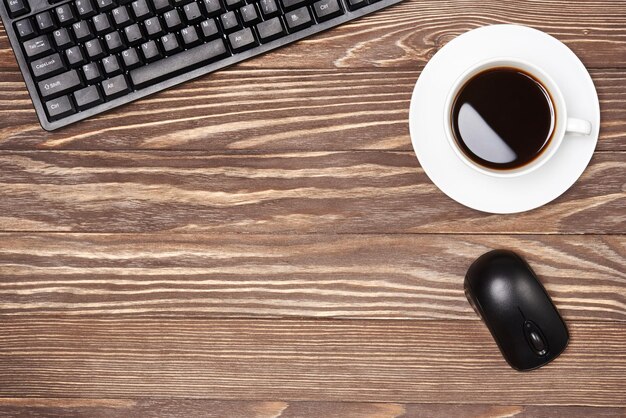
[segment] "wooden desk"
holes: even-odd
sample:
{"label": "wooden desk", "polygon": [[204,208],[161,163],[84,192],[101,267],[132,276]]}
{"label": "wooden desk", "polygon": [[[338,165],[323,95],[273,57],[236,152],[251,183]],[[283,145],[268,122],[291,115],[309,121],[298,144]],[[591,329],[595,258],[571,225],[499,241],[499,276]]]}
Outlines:
{"label": "wooden desk", "polygon": [[[625,416],[626,396],[626,1],[464,1],[407,0],[394,8],[51,134],[40,129],[4,32],[0,33],[0,340],[0,416],[66,415],[85,416],[337,417],[570,416]],[[527,24],[546,31],[568,44],[589,67],[600,94],[603,124],[597,152],[581,180],[557,201],[538,210],[515,216],[491,216],[468,209],[443,196],[421,170],[410,145],[407,122],[410,94],[422,67],[442,45],[471,28],[503,22]],[[538,272],[570,326],[571,344],[563,356],[547,367],[524,375],[507,367],[492,339],[463,296],[462,282],[467,266],[480,254],[498,246],[521,252]]]}

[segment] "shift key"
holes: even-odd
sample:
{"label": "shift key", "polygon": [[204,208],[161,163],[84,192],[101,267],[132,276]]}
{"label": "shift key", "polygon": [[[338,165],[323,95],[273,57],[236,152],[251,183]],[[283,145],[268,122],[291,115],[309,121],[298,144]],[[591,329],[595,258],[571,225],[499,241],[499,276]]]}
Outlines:
{"label": "shift key", "polygon": [[69,92],[76,89],[81,83],[78,73],[74,69],[60,74],[41,81],[38,84],[39,90],[43,98],[52,98]]}

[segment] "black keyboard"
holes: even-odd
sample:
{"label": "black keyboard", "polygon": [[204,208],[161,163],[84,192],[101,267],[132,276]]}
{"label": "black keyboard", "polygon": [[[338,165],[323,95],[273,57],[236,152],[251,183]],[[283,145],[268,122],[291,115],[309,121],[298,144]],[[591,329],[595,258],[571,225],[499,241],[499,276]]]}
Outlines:
{"label": "black keyboard", "polygon": [[219,69],[391,5],[402,0],[69,0],[1,0],[0,13],[42,127],[47,130],[53,130],[199,76]]}

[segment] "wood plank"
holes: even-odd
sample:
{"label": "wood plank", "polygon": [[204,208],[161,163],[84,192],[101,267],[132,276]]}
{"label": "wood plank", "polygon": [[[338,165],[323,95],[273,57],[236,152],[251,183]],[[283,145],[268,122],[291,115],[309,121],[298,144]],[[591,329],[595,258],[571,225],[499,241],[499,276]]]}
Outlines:
{"label": "wood plank", "polygon": [[[91,149],[266,150],[345,150],[360,149],[412,150],[408,129],[408,112],[412,90],[422,68],[409,70],[388,69],[274,70],[232,69],[207,76],[53,133],[44,132],[39,125],[20,74],[15,71],[0,74],[0,149]],[[602,113],[602,129],[598,151],[626,151],[626,70],[591,70],[600,97]]]}
{"label": "wood plank", "polygon": [[626,402],[626,324],[618,322],[570,322],[571,342],[565,353],[548,366],[530,373],[518,373],[506,365],[485,326],[480,321],[437,321],[233,320],[141,318],[115,319],[13,318],[5,316],[0,341],[0,397],[92,397],[96,398],[149,397],[310,400],[375,402],[573,405],[623,407]]}
{"label": "wood plank", "polygon": [[109,317],[124,315],[149,315],[186,317],[277,317],[378,318],[448,319],[479,320],[463,294],[463,280],[466,270],[475,258],[492,248],[511,248],[522,254],[534,268],[567,321],[598,320],[626,321],[626,236],[540,236],[352,235],[300,236],[200,234],[0,234],[0,314],[27,319],[42,315],[76,316],[105,315]]}
{"label": "wood plank", "polygon": [[451,200],[437,189],[420,168],[413,152],[350,152],[206,155],[201,153],[179,152],[4,152],[0,154],[0,230],[9,231],[147,232],[162,231],[265,233],[572,233],[626,234],[626,189],[624,185],[626,153],[597,153],[588,169],[574,187],[554,202],[537,210],[514,216],[489,215],[469,209]]}
{"label": "wood plank", "polygon": [[346,402],[265,401],[188,399],[170,399],[148,398],[129,399],[53,398],[0,398],[0,417],[20,418],[43,417],[85,417],[96,418],[125,417],[160,418],[164,416],[184,416],[188,418],[223,418],[227,417],[272,418],[413,418],[445,418],[462,416],[468,418],[500,418],[504,417],[531,418],[542,416],[557,418],[593,417],[598,418],[623,416],[626,412],[626,408],[587,407],[583,406],[569,407],[565,406],[440,404],[421,404]]}
{"label": "wood plank", "polygon": [[[282,49],[279,53],[265,55],[243,65],[255,68],[276,68],[385,67],[412,67],[426,62],[439,49],[455,37],[469,30],[486,25],[505,23],[522,24],[538,28],[558,38],[570,46],[588,66],[609,68],[626,66],[626,2],[622,0],[520,0],[504,3],[499,0],[443,0],[435,1],[411,0],[306,40]],[[9,50],[6,34],[3,29],[0,33],[0,69],[15,68],[14,58]]]}

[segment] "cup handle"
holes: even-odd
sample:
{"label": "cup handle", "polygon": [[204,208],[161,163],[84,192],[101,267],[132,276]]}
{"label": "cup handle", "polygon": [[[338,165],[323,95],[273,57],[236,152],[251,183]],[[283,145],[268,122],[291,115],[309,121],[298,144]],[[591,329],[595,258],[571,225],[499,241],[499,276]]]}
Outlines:
{"label": "cup handle", "polygon": [[581,119],[573,118],[568,118],[566,126],[566,133],[572,133],[587,136],[591,134],[592,130],[592,125],[589,121]]}

